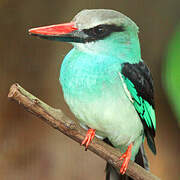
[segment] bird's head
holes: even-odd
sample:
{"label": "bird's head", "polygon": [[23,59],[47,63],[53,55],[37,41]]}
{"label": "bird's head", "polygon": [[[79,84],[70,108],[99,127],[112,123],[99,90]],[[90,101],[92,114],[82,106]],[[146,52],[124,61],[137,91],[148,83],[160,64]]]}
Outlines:
{"label": "bird's head", "polygon": [[[29,30],[29,34],[36,36],[46,39],[60,41],[69,42],[73,44],[77,48],[83,51],[108,54],[111,52],[113,56],[113,54],[119,53],[119,48],[121,48],[124,55],[137,48],[139,53],[139,51],[138,28],[136,24],[129,18],[121,13],[113,10],[103,9],[96,9],[92,10],[83,10],[74,17],[70,23],[60,24],[54,25],[35,28]],[[127,53],[124,51],[128,51]]]}

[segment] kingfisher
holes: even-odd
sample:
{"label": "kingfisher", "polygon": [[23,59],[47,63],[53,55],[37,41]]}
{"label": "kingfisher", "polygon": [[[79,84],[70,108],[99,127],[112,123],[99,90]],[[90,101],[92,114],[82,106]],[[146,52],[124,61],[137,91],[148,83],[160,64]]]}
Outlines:
{"label": "kingfisher", "polygon": [[114,10],[104,9],[86,9],[81,11],[74,17],[70,23],[59,24],[29,29],[29,34],[45,39],[72,43],[73,47],[63,60],[61,67],[59,80],[63,90],[64,98],[66,102],[78,120],[81,126],[88,131],[82,143],[87,148],[95,136],[103,140],[115,148],[117,148],[123,153],[120,158],[123,162],[119,172],[108,163],[106,167],[106,180],[131,179],[125,175],[130,160],[135,161],[148,170],[148,164],[143,145],[146,136],[148,146],[154,154],[156,154],[155,137],[156,124],[153,82],[150,71],[147,66],[143,61],[141,57],[141,52],[138,34],[139,30],[137,25],[128,17],[121,13]]}

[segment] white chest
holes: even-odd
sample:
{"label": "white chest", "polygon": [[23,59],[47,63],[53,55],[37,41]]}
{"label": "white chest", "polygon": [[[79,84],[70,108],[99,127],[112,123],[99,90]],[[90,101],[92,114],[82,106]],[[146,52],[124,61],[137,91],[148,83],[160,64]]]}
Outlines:
{"label": "white chest", "polygon": [[138,137],[142,134],[143,126],[135,109],[132,103],[128,98],[124,91],[123,87],[119,85],[115,88],[111,88],[110,90],[104,92],[100,97],[86,101],[86,97],[82,97],[82,99],[73,98],[68,96],[64,96],[71,110],[75,115],[78,119],[80,123],[89,127],[90,128],[96,129],[97,135],[104,137],[108,137],[111,142],[116,146],[122,145],[124,144],[128,144],[134,141]]}

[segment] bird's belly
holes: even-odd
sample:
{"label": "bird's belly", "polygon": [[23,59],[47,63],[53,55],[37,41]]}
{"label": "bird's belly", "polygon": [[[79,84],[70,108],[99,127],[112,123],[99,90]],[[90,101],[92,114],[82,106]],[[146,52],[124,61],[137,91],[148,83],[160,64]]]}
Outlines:
{"label": "bird's belly", "polygon": [[120,84],[107,89],[99,96],[93,95],[95,96],[84,93],[80,93],[81,98],[76,96],[72,96],[68,93],[64,93],[64,97],[72,112],[73,112],[80,122],[80,123],[96,130],[97,135],[104,137],[108,137],[114,146],[124,145],[128,145],[136,139],[141,135],[142,135],[143,127],[140,119],[132,104],[126,95],[123,88]]}

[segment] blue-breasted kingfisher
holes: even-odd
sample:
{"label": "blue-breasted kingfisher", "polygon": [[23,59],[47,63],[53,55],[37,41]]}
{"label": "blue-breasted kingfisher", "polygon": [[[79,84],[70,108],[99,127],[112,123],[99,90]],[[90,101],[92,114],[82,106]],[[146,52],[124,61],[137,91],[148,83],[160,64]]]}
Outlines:
{"label": "blue-breasted kingfisher", "polygon": [[103,9],[93,9],[91,10],[83,10],[76,15],[70,23],[60,24],[35,28],[29,30],[30,34],[36,36],[46,39],[71,43],[74,47],[65,57],[62,64],[60,74],[60,81],[63,91],[65,100],[83,128],[87,129],[87,133],[82,145],[88,146],[95,136],[103,140],[114,147],[119,149],[123,154],[120,158],[123,162],[119,173],[108,163],[106,167],[106,180],[125,179],[125,173],[130,159],[138,163],[148,170],[148,165],[146,156],[144,152],[143,144],[145,136],[150,149],[156,155],[156,149],[154,140],[156,127],[155,110],[153,87],[153,82],[150,71],[141,58],[141,53],[138,35],[139,30],[137,26],[131,19],[119,12],[113,10]]}

